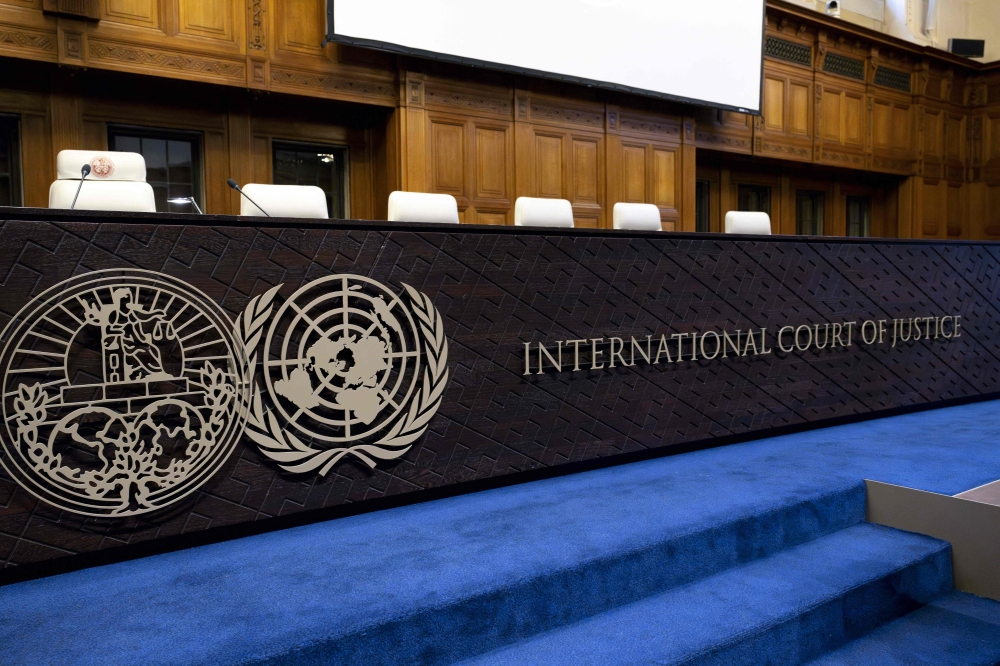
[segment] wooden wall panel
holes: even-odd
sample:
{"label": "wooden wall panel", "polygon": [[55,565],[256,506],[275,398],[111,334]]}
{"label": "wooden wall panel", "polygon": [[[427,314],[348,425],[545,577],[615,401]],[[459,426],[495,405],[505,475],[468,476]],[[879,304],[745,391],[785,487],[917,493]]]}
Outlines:
{"label": "wooden wall panel", "polygon": [[537,197],[563,198],[563,137],[540,134],[535,134],[535,172],[537,180]]}
{"label": "wooden wall panel", "polygon": [[789,101],[788,105],[789,115],[789,122],[787,130],[790,134],[800,135],[808,137],[810,133],[809,121],[810,111],[809,101],[811,97],[809,85],[798,83],[791,83],[789,87]]}
{"label": "wooden wall panel", "polygon": [[161,4],[156,0],[105,0],[101,5],[101,20],[157,29],[161,26]]}
{"label": "wooden wall panel", "polygon": [[460,196],[465,195],[464,170],[465,147],[464,142],[465,127],[463,123],[431,121],[431,147],[430,156],[432,165],[430,169],[432,176],[430,191]]}
{"label": "wooden wall panel", "polygon": [[812,97],[813,84],[811,71],[784,63],[775,63],[768,61],[765,67],[765,78],[762,119],[754,125],[753,154],[762,156],[799,161],[813,161],[813,145],[811,133]]}
{"label": "wooden wall panel", "polygon": [[325,36],[325,3],[314,0],[281,0],[274,4],[275,21],[278,49],[310,55],[318,55],[323,53],[322,42]]}
{"label": "wooden wall panel", "polygon": [[598,181],[599,173],[599,141],[590,139],[574,139],[572,143],[573,147],[573,179],[572,200],[577,202],[598,205],[599,185]]}
{"label": "wooden wall panel", "polygon": [[676,167],[676,151],[653,149],[653,168],[652,203],[662,208],[677,209],[677,185],[679,177]]}
{"label": "wooden wall panel", "polygon": [[623,201],[630,203],[644,203],[646,199],[646,145],[622,145],[623,158],[622,165]]}
{"label": "wooden wall panel", "polygon": [[607,193],[607,217],[611,217],[614,202],[651,203],[659,208],[662,227],[666,230],[694,229],[695,141],[695,121],[690,118],[658,116],[647,111],[608,106],[608,126],[614,130],[608,134],[607,153],[608,184]]}
{"label": "wooden wall panel", "polygon": [[475,129],[476,135],[476,198],[507,199],[509,195],[507,190],[508,130],[504,128],[484,127],[476,125]]}
{"label": "wooden wall panel", "polygon": [[239,0],[178,0],[179,25],[181,34],[198,36],[227,41],[235,41],[234,25],[243,5]]}
{"label": "wooden wall panel", "polygon": [[774,130],[781,132],[786,131],[784,116],[786,101],[785,91],[786,85],[786,80],[766,76],[764,81],[763,112],[763,122],[765,129]]}

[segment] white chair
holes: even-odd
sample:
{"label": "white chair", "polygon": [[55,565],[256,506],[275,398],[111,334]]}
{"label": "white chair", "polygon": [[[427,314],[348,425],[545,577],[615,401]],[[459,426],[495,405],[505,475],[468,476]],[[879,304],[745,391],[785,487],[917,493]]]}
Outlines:
{"label": "white chair", "polygon": [[[139,153],[104,151],[62,150],[57,154],[57,180],[50,185],[49,208],[68,209],[79,191],[75,209],[86,210],[141,212],[156,212],[155,199],[152,187],[146,181],[146,169],[144,159]],[[90,165],[90,170],[81,187],[81,170],[84,165]]]}
{"label": "white chair", "polygon": [[730,234],[738,234],[771,235],[771,222],[768,214],[761,212],[752,212],[730,211],[726,213],[725,222],[725,233]]}
{"label": "white chair", "polygon": [[567,200],[546,198],[518,197],[515,203],[514,221],[516,226],[533,226],[570,228],[574,227],[574,221],[571,203]]}
{"label": "white chair", "polygon": [[395,191],[390,194],[388,205],[388,221],[399,222],[414,222],[459,224],[457,201],[452,195],[441,194]]}
{"label": "white chair", "polygon": [[[280,185],[248,183],[242,189],[246,196],[241,196],[240,216],[264,216],[264,211],[272,217],[323,219],[329,219],[326,195],[321,188],[314,186]],[[249,200],[248,197],[258,204],[260,208]]]}
{"label": "white chair", "polygon": [[628,203],[619,202],[613,206],[613,225],[615,229],[653,231],[662,231],[661,218],[659,208],[652,204]]}

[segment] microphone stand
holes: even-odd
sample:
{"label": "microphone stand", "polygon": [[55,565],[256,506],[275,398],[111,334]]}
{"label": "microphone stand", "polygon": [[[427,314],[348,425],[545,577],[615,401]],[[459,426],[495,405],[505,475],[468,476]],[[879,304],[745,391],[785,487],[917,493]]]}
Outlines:
{"label": "microphone stand", "polygon": [[262,212],[265,216],[270,217],[270,215],[247,195],[242,190],[238,185],[235,180],[231,179],[227,179],[227,183],[230,187],[238,192],[249,201]]}
{"label": "microphone stand", "polygon": [[85,178],[91,173],[91,168],[90,164],[84,164],[81,169],[82,176],[70,208],[70,211],[74,209]]}

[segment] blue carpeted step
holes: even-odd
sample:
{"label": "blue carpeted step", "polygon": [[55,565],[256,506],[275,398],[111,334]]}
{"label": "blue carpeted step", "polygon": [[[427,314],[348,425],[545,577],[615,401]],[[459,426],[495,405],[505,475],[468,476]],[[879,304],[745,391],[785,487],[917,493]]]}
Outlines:
{"label": "blue carpeted step", "polygon": [[[112,665],[294,663],[432,664],[454,662],[861,522],[864,518],[864,477],[951,495],[1000,477],[1000,425],[993,417],[998,403],[992,402],[825,429],[622,466],[291,529],[0,588],[0,665],[67,664]],[[302,484],[310,506],[341,487],[340,481],[285,480]],[[377,475],[371,491],[400,492],[396,482]],[[24,532],[58,528],[37,516]],[[509,450],[494,461],[498,466],[515,464]]]}
{"label": "blue carpeted step", "polygon": [[810,666],[959,666],[994,666],[1000,663],[1000,603],[957,592],[953,592],[830,653],[811,663]]}
{"label": "blue carpeted step", "polygon": [[722,491],[685,471],[665,472],[661,465],[640,464],[418,505],[0,588],[0,664],[79,663],[79,656],[100,649],[115,656],[94,663],[145,664],[442,664],[475,655],[860,523],[864,516],[865,491],[862,482],[819,484],[792,476],[777,478],[764,489],[742,466]]}
{"label": "blue carpeted step", "polygon": [[802,664],[926,603],[951,589],[950,545],[939,540],[869,524],[862,524],[722,573],[463,662],[463,666],[507,666],[536,665],[608,666],[643,664],[721,665],[726,664]]}

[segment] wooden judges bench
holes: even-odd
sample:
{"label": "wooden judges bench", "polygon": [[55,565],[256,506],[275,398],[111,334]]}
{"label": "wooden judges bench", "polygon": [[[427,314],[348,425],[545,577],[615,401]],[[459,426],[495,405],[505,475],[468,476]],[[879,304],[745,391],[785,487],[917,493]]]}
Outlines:
{"label": "wooden judges bench", "polygon": [[61,3],[37,0],[0,0],[0,53],[5,78],[0,85],[0,114],[20,122],[24,206],[45,206],[57,152],[66,149],[108,150],[108,126],[125,125],[198,133],[203,143],[203,208],[210,213],[237,213],[239,205],[224,181],[272,183],[274,142],[308,142],[349,148],[350,218],[386,219],[386,198],[394,189],[455,195],[464,223],[512,225],[514,200],[521,195],[570,199],[578,226],[608,228],[614,202],[646,202],[659,206],[665,230],[695,231],[700,197],[710,231],[720,231],[726,211],[738,209],[741,190],[768,197],[775,233],[796,233],[798,193],[822,193],[826,234],[843,237],[848,197],[870,198],[872,235],[885,237],[1000,239],[1000,69],[908,43],[778,0],[767,2],[762,117],[644,99],[323,43],[323,0],[144,0]]}
{"label": "wooden judges bench", "polygon": [[[373,470],[356,458],[345,458],[322,474],[288,472],[244,434],[219,468],[193,494],[165,509],[131,517],[86,517],[50,506],[5,472],[0,475],[0,561],[6,579],[238,534],[611,462],[619,462],[874,415],[996,395],[1000,386],[1000,245],[973,241],[875,240],[342,221],[311,225],[294,220],[162,214],[136,214],[0,208],[0,313],[6,326],[4,346],[33,314],[29,303],[49,288],[72,278],[150,270],[201,291],[233,322],[271,293],[277,309],[301,287],[329,276],[360,276],[390,294],[426,294],[444,329],[436,343],[437,377],[446,377],[440,406],[420,436],[396,459],[378,460]],[[12,406],[22,380],[5,366],[4,466],[11,462]],[[256,353],[258,384],[269,351]]]}

